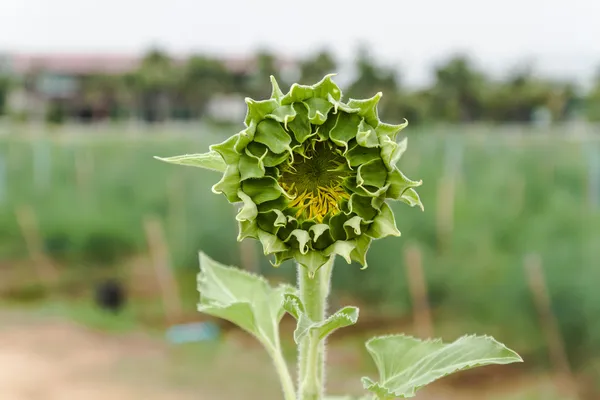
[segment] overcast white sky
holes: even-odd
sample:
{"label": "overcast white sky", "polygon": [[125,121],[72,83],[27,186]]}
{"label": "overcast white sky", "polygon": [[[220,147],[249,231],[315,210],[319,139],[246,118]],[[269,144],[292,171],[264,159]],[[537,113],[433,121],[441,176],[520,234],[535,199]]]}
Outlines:
{"label": "overcast white sky", "polygon": [[0,51],[32,51],[139,52],[153,44],[158,44],[174,52],[201,50],[229,54],[250,53],[261,45],[291,55],[298,55],[326,46],[343,58],[350,57],[360,41],[369,43],[374,53],[387,62],[398,62],[408,80],[415,82],[425,79],[432,63],[455,51],[467,51],[482,65],[494,71],[506,70],[522,60],[534,60],[537,69],[547,74],[577,77],[589,76],[600,63],[600,0],[295,0],[64,0],[0,0]]}

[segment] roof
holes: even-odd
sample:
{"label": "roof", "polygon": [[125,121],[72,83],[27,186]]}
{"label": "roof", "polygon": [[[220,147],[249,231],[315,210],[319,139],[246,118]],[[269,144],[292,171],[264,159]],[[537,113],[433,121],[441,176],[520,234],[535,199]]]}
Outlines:
{"label": "roof", "polygon": [[[22,54],[10,54],[10,68],[15,74],[22,75],[38,69],[42,69],[48,72],[77,75],[106,73],[107,74],[120,74],[132,71],[138,66],[142,58],[138,55],[108,54],[63,54],[59,53],[37,54]],[[227,57],[222,59],[226,67],[233,72],[241,73],[252,69],[256,64],[254,57]],[[281,68],[289,67],[294,61],[287,59],[279,59],[278,63]],[[182,62],[186,57],[174,57],[175,61]]]}
{"label": "roof", "polygon": [[21,74],[27,73],[39,68],[51,72],[74,74],[109,73],[114,74],[124,73],[135,69],[139,63],[140,58],[135,56],[103,54],[14,54],[11,58],[11,68],[14,73]]}

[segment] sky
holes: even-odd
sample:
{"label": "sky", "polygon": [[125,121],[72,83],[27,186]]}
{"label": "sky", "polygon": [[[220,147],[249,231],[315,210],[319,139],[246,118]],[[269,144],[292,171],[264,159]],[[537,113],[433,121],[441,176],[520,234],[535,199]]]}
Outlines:
{"label": "sky", "polygon": [[277,1],[269,0],[0,0],[0,52],[93,52],[139,53],[153,45],[158,45],[174,53],[201,51],[229,55],[246,55],[259,48],[267,48],[292,56],[302,56],[322,48],[330,49],[342,60],[350,60],[360,42],[367,44],[378,59],[401,70],[406,82],[418,84],[428,79],[433,65],[458,52],[468,53],[479,66],[497,75],[524,63],[533,63],[535,70],[545,75],[583,80],[589,78],[600,66],[600,0],[324,0]]}

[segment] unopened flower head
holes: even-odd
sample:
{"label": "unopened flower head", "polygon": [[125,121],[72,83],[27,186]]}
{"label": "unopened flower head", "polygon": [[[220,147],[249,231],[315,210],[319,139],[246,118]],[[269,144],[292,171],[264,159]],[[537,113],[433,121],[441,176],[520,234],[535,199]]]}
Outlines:
{"label": "unopened flower head", "polygon": [[223,177],[213,188],[213,192],[224,194],[230,202],[242,202],[237,218],[240,227],[239,240],[249,237],[261,240],[265,254],[275,254],[274,266],[293,258],[313,272],[335,254],[342,256],[349,264],[353,260],[366,267],[366,252],[372,240],[391,235],[399,236],[392,211],[386,201],[395,200],[422,207],[418,194],[414,189],[422,182],[410,180],[397,169],[396,164],[406,147],[406,140],[396,143],[396,136],[407,124],[393,125],[380,122],[376,108],[382,93],[369,99],[342,101],[342,91],[332,80],[332,75],[328,75],[314,86],[293,84],[288,94],[283,94],[272,76],[273,91],[270,99],[259,101],[247,98],[248,111],[245,121],[246,128],[222,143],[211,146],[211,152],[219,154],[226,166]]}

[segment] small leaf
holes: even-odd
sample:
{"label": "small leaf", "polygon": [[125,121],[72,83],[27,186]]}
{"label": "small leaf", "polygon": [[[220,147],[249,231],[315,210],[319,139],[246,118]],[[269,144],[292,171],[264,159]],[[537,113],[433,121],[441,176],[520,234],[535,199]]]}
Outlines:
{"label": "small leaf", "polygon": [[169,157],[164,158],[155,156],[156,159],[169,163],[181,165],[198,167],[219,172],[225,172],[227,165],[219,153],[211,150],[210,152],[199,154],[192,154]]}
{"label": "small leaf", "polygon": [[347,104],[349,107],[359,109],[358,114],[365,119],[368,124],[372,126],[377,126],[380,124],[379,119],[377,112],[377,106],[383,94],[379,92],[371,98],[367,99],[350,99]]}
{"label": "small leaf", "polygon": [[374,128],[373,128],[363,120],[362,120],[359,125],[356,139],[358,144],[364,147],[371,148],[379,147],[379,139],[376,133]]}
{"label": "small leaf", "polygon": [[311,123],[315,125],[322,125],[326,120],[329,112],[333,106],[330,102],[324,99],[316,97],[308,99],[304,102],[308,110],[308,118]]}
{"label": "small leaf", "polygon": [[293,121],[296,116],[296,112],[292,106],[293,105],[285,105],[277,108],[270,114],[265,117],[270,118],[274,120],[284,124],[284,126],[287,130],[288,122]]}
{"label": "small leaf", "polygon": [[396,200],[400,200],[401,196],[410,188],[418,187],[422,185],[422,181],[413,181],[406,177],[402,172],[395,168],[389,175],[388,182],[390,185],[385,197]]}
{"label": "small leaf", "polygon": [[222,193],[227,197],[228,201],[232,203],[240,201],[239,196],[238,198],[237,193],[240,187],[240,174],[237,165],[228,165],[226,170],[221,180],[215,184],[212,188],[213,193],[218,194]]}
{"label": "small leaf", "polygon": [[351,306],[347,306],[339,310],[329,317],[324,321],[318,324],[314,327],[318,330],[320,339],[324,339],[338,329],[352,325],[356,323],[358,319],[359,313],[358,307]]}
{"label": "small leaf", "polygon": [[316,330],[319,340],[324,339],[338,329],[352,325],[356,323],[358,319],[359,311],[358,307],[348,306],[339,310],[326,319],[317,323],[313,321],[306,315],[304,306],[300,298],[294,294],[284,294],[283,308],[297,320],[297,326],[294,332],[294,339],[297,344],[307,335]]}
{"label": "small leaf", "polygon": [[284,95],[279,86],[277,82],[275,77],[271,74],[270,79],[272,86],[272,90],[271,99],[276,99],[274,100],[280,101],[283,97]]}
{"label": "small leaf", "polygon": [[246,98],[245,101],[248,107],[247,116],[246,114],[245,122],[246,126],[250,126],[251,123],[255,123],[264,119],[266,115],[272,113],[279,105],[277,99],[274,98],[266,100],[257,101],[250,98]]}
{"label": "small leaf", "polygon": [[377,216],[375,218],[373,222],[369,227],[369,229],[366,234],[375,239],[379,239],[388,236],[400,236],[401,234],[399,230],[397,229],[394,215],[392,210],[386,202],[381,205],[381,213]]}
{"label": "small leaf", "polygon": [[370,339],[366,344],[367,349],[373,358],[380,375],[380,383],[363,376],[363,386],[381,399],[403,398],[414,397],[417,390],[426,385],[438,379],[455,372],[481,366],[493,364],[506,364],[523,361],[520,356],[492,338],[487,336],[465,336],[448,345],[438,339],[425,341],[402,335],[393,335]]}
{"label": "small leaf", "polygon": [[251,197],[256,204],[260,204],[269,201],[276,200],[285,193],[281,187],[278,184],[276,179],[269,176],[255,179],[249,179],[242,182],[242,190]]}
{"label": "small leaf", "polygon": [[280,154],[290,149],[291,138],[278,121],[268,119],[270,120],[264,120],[259,123],[254,137],[254,141],[266,145],[273,153]]}
{"label": "small leaf", "polygon": [[243,205],[236,217],[236,221],[251,221],[257,218],[258,213],[256,204],[252,200],[251,198],[242,191],[238,189],[238,197],[243,201]]}
{"label": "small leaf", "polygon": [[284,296],[283,308],[291,315],[297,320],[299,319],[301,314],[304,313],[304,307],[301,300],[297,295],[290,293],[285,293]]}
{"label": "small leaf", "polygon": [[283,305],[284,293],[295,293],[295,288],[285,285],[274,288],[270,286],[265,279],[233,267],[223,265],[211,259],[205,253],[200,253],[200,273],[198,277],[198,289],[200,293],[200,302],[197,309],[201,312],[227,320],[237,325],[254,336],[266,346],[275,346],[278,339],[278,325],[285,312]]}
{"label": "small leaf", "polygon": [[334,143],[347,149],[348,149],[348,143],[350,140],[355,138],[358,132],[358,127],[360,123],[360,117],[356,114],[350,114],[341,112],[338,117],[336,125],[330,130],[329,136]]}
{"label": "small leaf", "polygon": [[210,150],[215,152],[219,154],[227,165],[235,164],[239,159],[239,154],[235,148],[238,141],[241,135],[239,133],[230,137],[224,141],[220,143],[216,144],[210,146]]}
{"label": "small leaf", "polygon": [[393,171],[400,158],[407,148],[407,138],[404,138],[401,142],[397,143],[388,137],[384,135],[381,139],[381,157],[389,171]]}
{"label": "small leaf", "polygon": [[265,170],[264,165],[261,159],[251,156],[245,152],[240,155],[239,165],[240,177],[242,181],[251,178],[260,178],[265,176]]}
{"label": "small leaf", "polygon": [[303,143],[306,139],[315,134],[311,133],[311,129],[310,122],[308,116],[308,110],[305,104],[301,103],[294,103],[293,106],[296,116],[292,121],[288,123],[288,127],[293,133],[295,138],[299,143]]}
{"label": "small leaf", "polygon": [[394,140],[399,132],[403,129],[408,126],[408,122],[405,118],[405,122],[403,124],[395,125],[385,123],[381,122],[376,126],[376,131],[379,137],[386,136],[393,140]]}
{"label": "small leaf", "polygon": [[412,188],[407,189],[402,195],[399,200],[411,206],[411,207],[418,206],[420,207],[422,211],[424,211],[424,207],[417,192]]}

